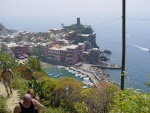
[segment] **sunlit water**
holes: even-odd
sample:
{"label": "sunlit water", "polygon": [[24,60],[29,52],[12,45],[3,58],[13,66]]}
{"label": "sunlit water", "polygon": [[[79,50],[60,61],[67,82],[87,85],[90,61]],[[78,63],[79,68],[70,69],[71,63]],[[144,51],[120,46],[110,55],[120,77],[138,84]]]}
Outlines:
{"label": "sunlit water", "polygon": [[[150,74],[150,51],[149,53],[150,46],[149,41],[150,43],[150,31],[149,33],[150,26],[150,22],[148,21],[144,21],[140,22],[135,20],[128,20],[127,24],[126,39],[126,69],[125,69],[128,74],[125,84],[126,87],[130,87],[142,89],[144,91],[149,91],[149,87],[148,89],[143,83],[148,81],[148,77]],[[120,22],[114,22],[110,24],[108,24],[105,26],[96,28],[95,30],[97,34],[97,43],[100,47],[101,50],[107,49],[111,51],[112,51],[113,54],[110,57],[110,63],[113,63],[121,65],[122,51],[122,43],[121,26],[118,26],[118,24],[116,24]],[[121,71],[117,70],[106,70],[116,82],[120,83],[120,81]]]}

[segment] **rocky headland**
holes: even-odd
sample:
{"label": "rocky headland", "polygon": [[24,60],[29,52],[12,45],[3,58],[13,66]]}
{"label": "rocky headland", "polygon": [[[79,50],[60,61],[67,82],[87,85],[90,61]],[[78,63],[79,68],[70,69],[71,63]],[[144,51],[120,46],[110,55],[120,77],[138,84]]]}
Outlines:
{"label": "rocky headland", "polygon": [[17,30],[9,29],[5,28],[0,22],[0,35],[6,35],[11,34],[17,32]]}

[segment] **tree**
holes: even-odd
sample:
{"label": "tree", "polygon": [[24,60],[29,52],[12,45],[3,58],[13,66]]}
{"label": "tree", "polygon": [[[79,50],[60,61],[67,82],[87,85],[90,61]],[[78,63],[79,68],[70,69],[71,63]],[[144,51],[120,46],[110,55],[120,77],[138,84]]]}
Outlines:
{"label": "tree", "polygon": [[40,64],[39,60],[36,58],[30,58],[32,57],[28,58],[28,61],[27,66],[30,70],[34,72],[35,71],[43,71]]}
{"label": "tree", "polygon": [[148,87],[150,87],[150,77],[149,75],[148,80],[149,78],[148,83],[143,83]]}
{"label": "tree", "polygon": [[32,73],[33,78],[37,80],[41,79],[41,78],[46,76],[46,74],[42,72],[37,71]]}
{"label": "tree", "polygon": [[4,51],[0,51],[0,65],[3,66],[5,65],[9,67],[10,68],[14,67],[15,66],[14,61],[14,59],[9,55],[5,52]]}
{"label": "tree", "polygon": [[45,81],[31,80],[33,81],[28,82],[28,88],[33,88],[36,92],[40,98],[41,99],[42,99],[46,96],[45,95],[47,92],[45,85]]}
{"label": "tree", "polygon": [[112,99],[113,98],[115,94],[114,94],[117,90],[118,88],[116,86],[106,83],[101,83],[98,88],[92,88],[86,89],[81,92],[81,96],[83,101],[87,107],[87,112],[90,113],[108,113],[111,107]]}
{"label": "tree", "polygon": [[77,102],[80,101],[80,92],[82,89],[82,84],[76,80],[72,78],[66,77],[60,79],[59,78],[58,83],[54,89],[53,94],[55,98],[54,102],[55,106],[60,106],[61,104],[61,106],[66,108],[69,109],[73,109],[73,102]]}
{"label": "tree", "polygon": [[120,90],[121,91],[116,92],[116,94],[113,100],[113,108],[110,113],[150,113],[150,95],[147,93],[141,93],[141,92],[137,90],[125,89],[124,91]]}

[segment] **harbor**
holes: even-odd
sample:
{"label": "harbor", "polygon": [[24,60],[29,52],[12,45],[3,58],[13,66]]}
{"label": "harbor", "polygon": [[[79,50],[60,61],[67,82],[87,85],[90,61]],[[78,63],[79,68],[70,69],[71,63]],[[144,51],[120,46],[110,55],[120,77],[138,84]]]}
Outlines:
{"label": "harbor", "polygon": [[83,83],[84,84],[83,88],[86,88],[94,86],[98,87],[98,83],[105,81],[106,82],[112,82],[112,80],[110,79],[108,74],[104,72],[101,68],[94,67],[90,64],[82,64],[82,66],[72,66],[68,67],[56,65],[55,66],[51,65],[50,67],[50,65],[46,67],[43,68],[47,74],[51,77],[55,79],[58,79],[64,77],[71,77]]}
{"label": "harbor", "polygon": [[83,88],[87,88],[93,86],[94,86],[94,84],[90,77],[89,77],[87,73],[84,73],[80,70],[78,70],[78,71],[71,67],[67,67],[56,65],[57,66],[53,66],[45,68],[44,69],[49,76],[55,79],[58,79],[64,77],[70,77],[75,79],[79,81],[80,82],[82,82],[84,84]]}
{"label": "harbor", "polygon": [[64,77],[71,77],[81,82],[82,82],[82,79],[79,77],[73,75],[75,74],[72,74],[72,73],[68,71],[64,68],[60,67],[62,68],[58,67],[58,65],[47,65],[46,63],[47,66],[42,67],[45,72],[46,72],[48,76],[52,78],[57,79]]}

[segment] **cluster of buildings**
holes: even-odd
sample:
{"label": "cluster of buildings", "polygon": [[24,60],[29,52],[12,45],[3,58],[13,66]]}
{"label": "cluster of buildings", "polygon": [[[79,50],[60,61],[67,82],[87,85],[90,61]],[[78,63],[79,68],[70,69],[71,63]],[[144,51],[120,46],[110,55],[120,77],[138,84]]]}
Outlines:
{"label": "cluster of buildings", "polygon": [[[23,59],[28,57],[29,56],[33,56],[33,55],[39,58],[48,62],[63,63],[61,64],[73,65],[77,63],[82,61],[85,55],[88,55],[87,50],[91,49],[92,53],[94,50],[95,52],[99,52],[98,49],[95,51],[95,48],[93,48],[92,50],[90,41],[85,41],[81,43],[76,44],[76,45],[71,43],[71,40],[76,36],[76,32],[72,31],[68,33],[65,33],[63,28],[58,29],[54,28],[56,29],[49,29],[49,31],[45,32],[29,33],[31,32],[22,31],[15,35],[12,35],[0,36],[0,49],[7,52],[9,54],[15,58]],[[91,37],[91,35],[95,35],[95,33],[91,34],[82,34],[79,36],[86,38]],[[77,24],[79,24],[79,20],[78,19]]]}

